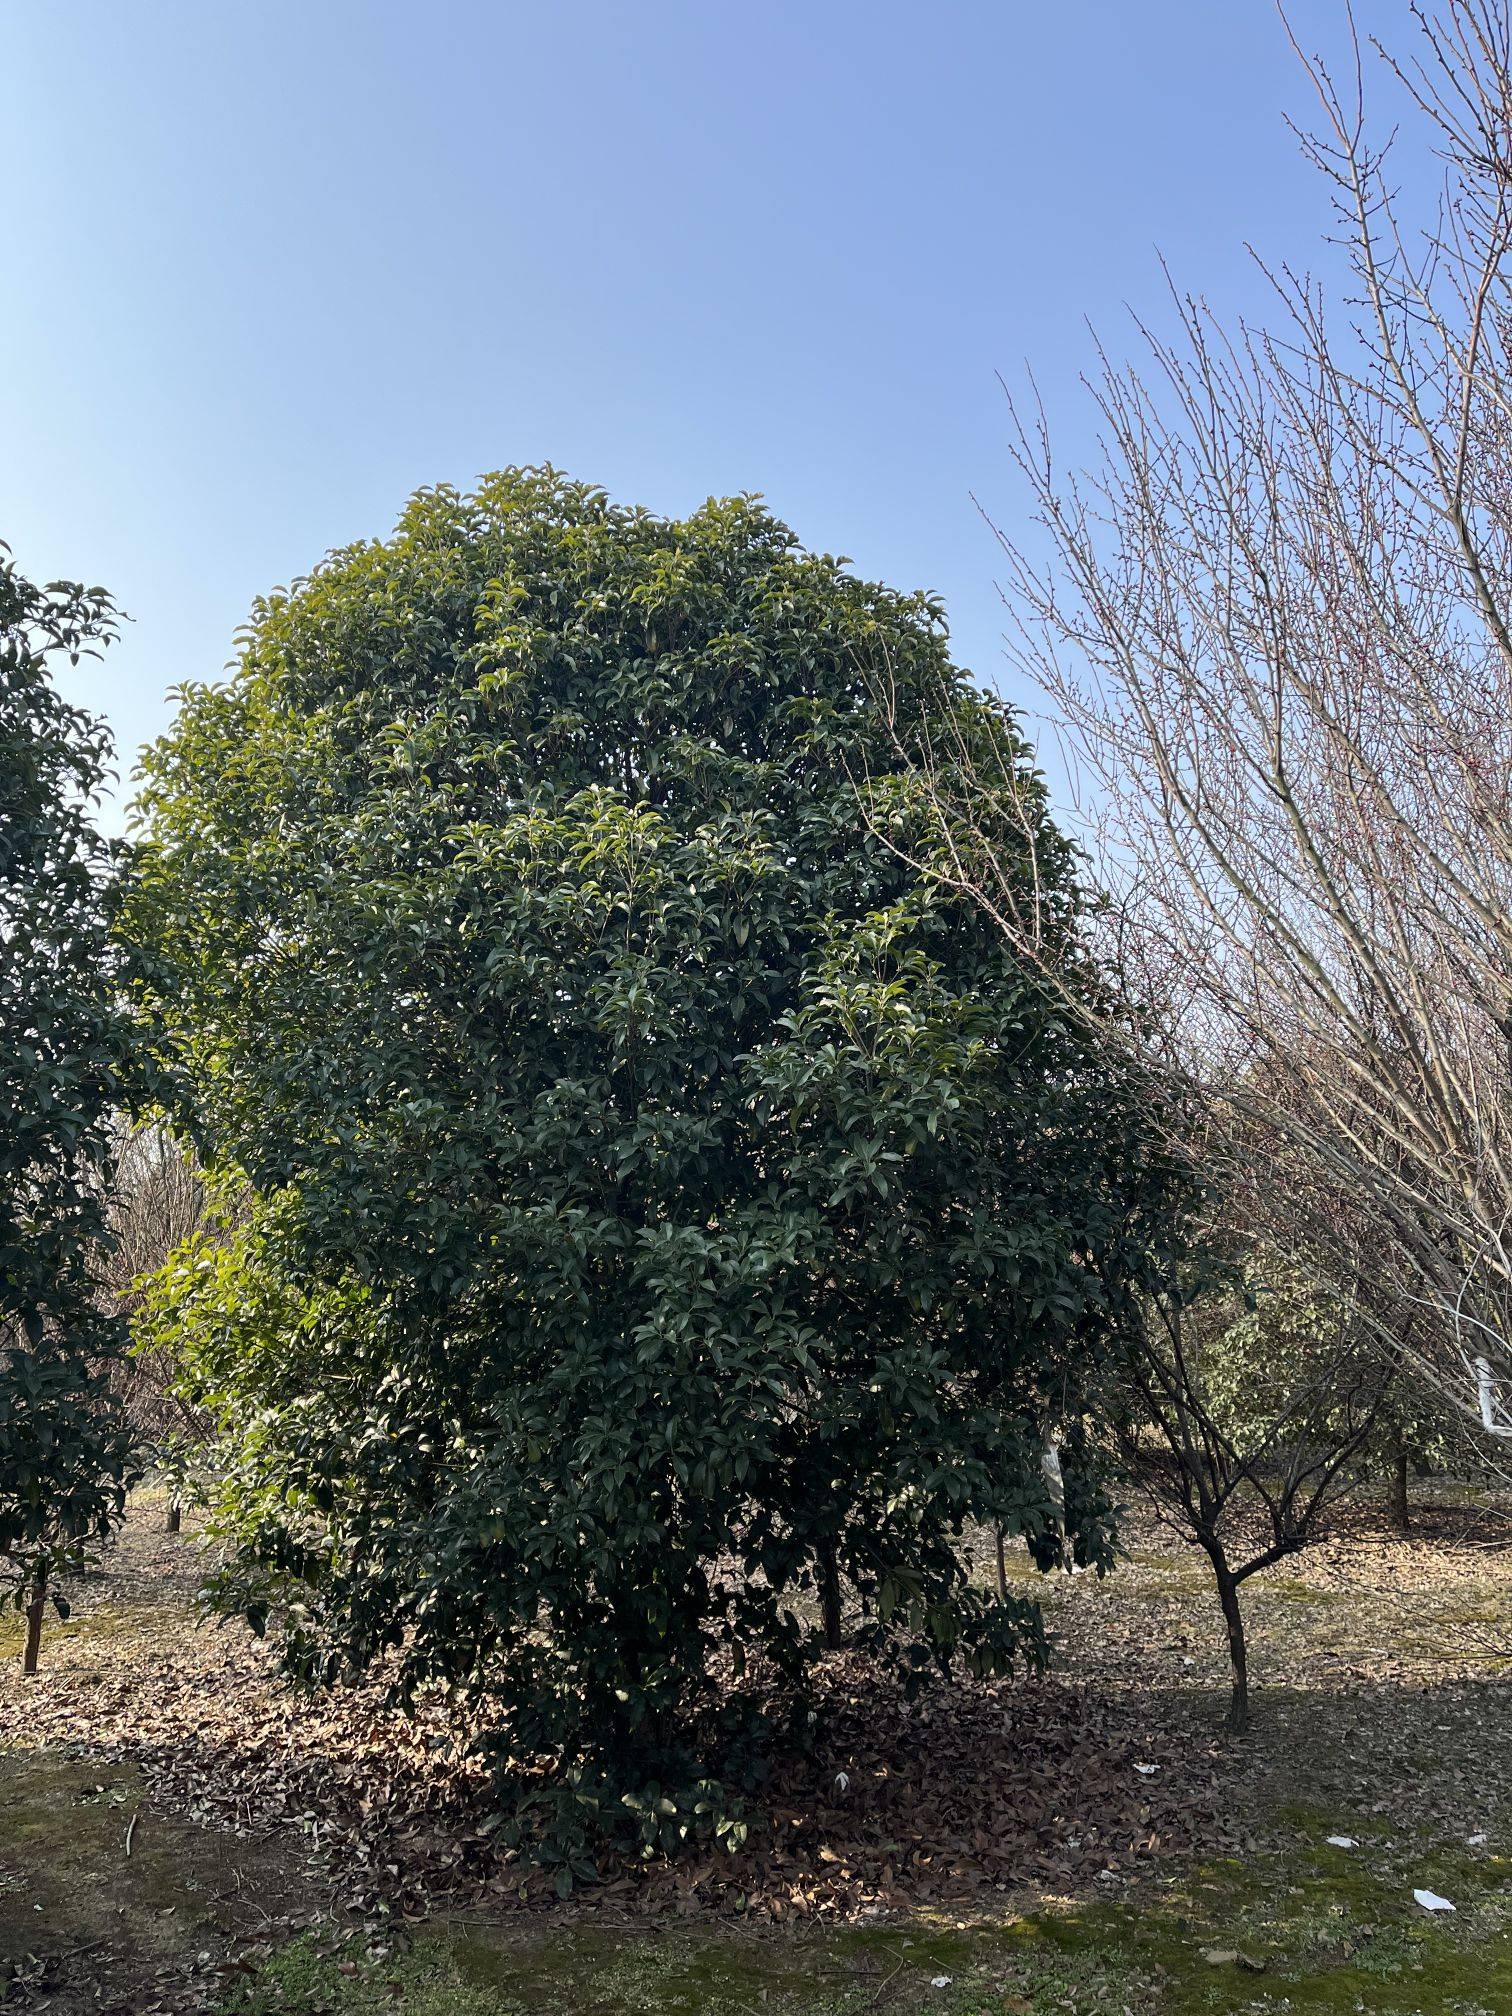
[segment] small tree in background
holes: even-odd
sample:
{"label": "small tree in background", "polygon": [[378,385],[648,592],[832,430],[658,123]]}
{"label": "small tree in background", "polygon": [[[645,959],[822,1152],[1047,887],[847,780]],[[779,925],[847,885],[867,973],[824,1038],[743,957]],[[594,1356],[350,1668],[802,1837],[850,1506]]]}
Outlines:
{"label": "small tree in background", "polygon": [[1394,1376],[1372,1332],[1353,1310],[1278,1265],[1266,1280],[1253,1253],[1243,1269],[1217,1275],[1206,1256],[1173,1273],[1148,1299],[1144,1328],[1127,1361],[1131,1404],[1116,1418],[1126,1467],[1174,1531],[1203,1550],[1211,1567],[1224,1620],[1232,1677],[1227,1730],[1242,1735],[1250,1720],[1248,1647],[1240,1591],[1249,1578],[1313,1543],[1337,1499],[1357,1481]]}
{"label": "small tree in background", "polygon": [[115,997],[103,905],[113,854],[91,822],[91,802],[106,774],[111,749],[103,725],[61,700],[50,667],[58,657],[73,663],[109,642],[114,626],[108,597],[70,583],[33,586],[0,547],[0,1001],[0,1566],[9,1600],[28,1613],[24,1668],[34,1672],[47,1595],[66,1613],[57,1573],[77,1566],[123,1513],[131,1441],[112,1381],[124,1347],[124,1325],[100,1291],[99,1258],[106,1231],[103,1180],[126,1048],[124,1017]]}
{"label": "small tree in background", "polygon": [[[213,1160],[244,1175],[256,1201],[235,1237],[184,1251],[159,1285],[155,1318],[183,1341],[230,1451],[222,1518],[237,1546],[223,1598],[282,1621],[293,1667],[320,1680],[391,1655],[401,1697],[433,1682],[493,1725],[499,1783],[517,1830],[572,1868],[605,1832],[665,1846],[730,1823],[730,1787],[755,1780],[769,1680],[800,1702],[815,1656],[845,1629],[909,1677],[1039,1656],[1038,1611],[972,1586],[961,1540],[983,1518],[1033,1540],[1044,1557],[1107,1560],[1107,1503],[1073,1457],[1153,1194],[1137,1109],[1117,1068],[981,915],[880,840],[856,792],[863,775],[900,831],[923,822],[892,740],[946,692],[958,734],[1015,771],[1028,822],[998,836],[1076,987],[1102,984],[1079,950],[1079,890],[1013,719],[951,666],[937,606],[856,580],[748,501],[712,502],[683,523],[621,508],[547,470],[416,496],[391,540],[336,553],[305,583],[260,605],[230,684],[186,691],[178,725],[146,760],[147,835],[128,911],[141,998]],[[1056,1503],[1038,1461],[1047,1422],[1066,1424],[1073,1487]],[[872,700],[881,667],[893,694],[887,721]]]}
{"label": "small tree in background", "polygon": [[1474,1471],[1485,1463],[1485,1449],[1461,1412],[1449,1405],[1438,1386],[1413,1375],[1422,1353],[1411,1346],[1403,1354],[1382,1406],[1372,1449],[1376,1470],[1387,1480],[1387,1508],[1394,1527],[1404,1535],[1413,1529],[1411,1480],[1413,1476],[1455,1470],[1458,1465]]}
{"label": "small tree in background", "polygon": [[[1214,1335],[1209,1349],[1213,1405],[1225,1431],[1236,1436],[1287,1414],[1299,1391],[1318,1394],[1309,1412],[1318,1441],[1347,1443],[1351,1452],[1351,1483],[1369,1475],[1390,1473],[1393,1517],[1396,1513],[1397,1454],[1405,1448],[1409,1464],[1419,1418],[1399,1365],[1374,1341],[1374,1333],[1328,1283],[1318,1281],[1300,1262],[1263,1247],[1248,1255],[1241,1305]],[[1360,1406],[1362,1394],[1370,1400],[1368,1415]],[[1357,1434],[1363,1422],[1369,1434]]]}

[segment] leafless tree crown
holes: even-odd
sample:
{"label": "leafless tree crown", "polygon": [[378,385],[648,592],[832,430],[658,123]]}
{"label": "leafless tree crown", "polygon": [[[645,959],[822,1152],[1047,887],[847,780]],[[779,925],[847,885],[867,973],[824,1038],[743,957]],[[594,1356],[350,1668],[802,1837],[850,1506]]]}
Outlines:
{"label": "leafless tree crown", "polygon": [[[1094,385],[1103,450],[1090,475],[1062,471],[1037,397],[1013,401],[1015,450],[1042,533],[1003,537],[1014,656],[1047,693],[1077,761],[1094,779],[1104,862],[1129,945],[1193,1073],[1273,1133],[1279,1158],[1305,1171],[1319,1249],[1329,1247],[1331,1214],[1351,1232],[1335,1271],[1390,1281],[1399,1309],[1471,1410],[1502,1431],[1512,1363],[1512,264],[1512,49],[1506,0],[1445,0],[1407,56],[1358,43],[1346,83],[1296,45],[1316,109],[1301,144],[1330,191],[1348,283],[1334,288],[1287,266],[1269,269],[1276,310],[1269,327],[1224,326],[1200,300],[1173,292],[1175,334],[1139,324],[1143,362],[1131,369],[1101,351]],[[1416,135],[1430,138],[1442,186],[1401,192],[1367,111],[1367,83],[1402,96]]]}

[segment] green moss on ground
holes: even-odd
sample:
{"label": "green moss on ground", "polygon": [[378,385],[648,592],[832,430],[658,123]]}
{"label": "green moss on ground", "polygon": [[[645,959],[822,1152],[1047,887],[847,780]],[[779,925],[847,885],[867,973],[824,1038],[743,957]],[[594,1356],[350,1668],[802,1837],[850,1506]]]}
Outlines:
{"label": "green moss on ground", "polygon": [[[1512,1859],[1425,1840],[1369,1839],[1350,1817],[1296,1812],[1297,1845],[1242,1861],[1215,1862],[1112,1901],[962,1930],[918,1922],[816,1933],[544,1927],[463,1920],[427,1930],[406,1954],[376,1958],[301,1941],[277,1954],[226,2012],[231,2016],[533,2016],[949,2016],[1065,2016],[1065,2011],[1132,2011],[1148,2016],[1500,2016],[1512,2009]],[[1453,1917],[1431,1917],[1411,1900],[1413,1887],[1439,1888],[1459,1906]],[[1350,1830],[1363,1844],[1351,1852],[1328,1847],[1326,1834]]]}
{"label": "green moss on ground", "polygon": [[157,1969],[193,1962],[206,1947],[219,1951],[222,1933],[242,1928],[250,1915],[264,1916],[280,1885],[294,1883],[283,1852],[273,1844],[246,1840],[149,1808],[137,1773],[122,1762],[40,1750],[0,1752],[0,2005],[38,1994],[56,2016],[101,2006],[133,2007],[137,1987]]}
{"label": "green moss on ground", "polygon": [[444,1950],[426,1945],[406,1953],[378,1960],[357,1948],[343,1949],[305,1935],[273,1954],[229,2007],[247,2016],[369,2016],[369,2012],[404,2012],[404,2016],[494,2016],[501,2004],[488,1989],[470,1987]]}
{"label": "green moss on ground", "polygon": [[[173,1928],[161,1926],[165,1914],[193,1904],[178,1857],[177,1831],[132,1826],[139,1813],[140,1791],[135,1772],[93,1760],[75,1761],[49,1754],[11,1752],[0,1759],[0,1954],[9,1958],[110,1934],[116,1936],[127,1919],[138,1941],[153,1950],[170,1950]],[[132,1830],[132,1855],[124,1853],[128,1828]]]}

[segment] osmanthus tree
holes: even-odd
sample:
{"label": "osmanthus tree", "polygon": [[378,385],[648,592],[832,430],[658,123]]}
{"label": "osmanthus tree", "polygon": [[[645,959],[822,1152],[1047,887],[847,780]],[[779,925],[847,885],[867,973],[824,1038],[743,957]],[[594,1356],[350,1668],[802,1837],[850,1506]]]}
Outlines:
{"label": "osmanthus tree", "polygon": [[111,1117],[121,1094],[129,1024],[115,991],[105,912],[114,852],[92,824],[92,801],[105,775],[111,749],[102,724],[64,701],[52,680],[53,666],[102,648],[114,633],[111,605],[103,591],[66,583],[34,586],[0,546],[0,1599],[27,1611],[24,1669],[34,1672],[47,1597],[67,1611],[56,1579],[109,1533],[122,1512],[130,1468],[130,1436],[113,1387],[125,1335],[100,1282]]}
{"label": "osmanthus tree", "polygon": [[[743,499],[671,523],[543,470],[413,498],[391,539],[333,553],[307,580],[259,605],[229,682],[185,690],[177,726],[146,758],[143,841],[127,912],[140,1006],[185,1085],[204,1155],[254,1200],[238,1228],[184,1251],[158,1284],[153,1321],[174,1331],[222,1428],[230,1466],[222,1518],[237,1544],[223,1599],[282,1624],[292,1666],[319,1681],[390,1658],[400,1697],[436,1683],[487,1732],[510,1825],[570,1871],[605,1833],[668,1847],[696,1832],[739,1833],[730,1800],[759,1773],[763,1701],[803,1702],[805,1675],[844,1626],[908,1673],[996,1670],[1041,1648],[1037,1611],[973,1587],[958,1543],[970,1521],[996,1521],[1051,1558],[1108,1559],[1108,1508],[1078,1451],[1083,1411],[1164,1203],[1127,1086],[1063,1001],[982,916],[878,836],[879,817],[908,830],[915,788],[893,745],[947,693],[958,733],[1020,772],[1033,817],[1002,838],[1074,969],[1081,898],[1013,718],[952,666],[937,605],[860,581]],[[1061,1512],[1040,1471],[1042,1438],[1057,1423],[1072,1480]]]}
{"label": "osmanthus tree", "polygon": [[1319,1279],[1304,1260],[1260,1241],[1248,1257],[1240,1306],[1227,1325],[1216,1329],[1210,1349],[1213,1409],[1231,1436],[1255,1438],[1259,1424],[1299,1413],[1299,1394],[1316,1394],[1313,1431],[1319,1443],[1347,1451],[1340,1489],[1385,1478],[1388,1514],[1401,1531],[1411,1528],[1410,1479],[1413,1469],[1474,1468],[1477,1455],[1470,1427],[1430,1381],[1413,1377],[1421,1352],[1409,1336],[1398,1351],[1381,1346],[1382,1320],[1354,1308],[1331,1281]]}

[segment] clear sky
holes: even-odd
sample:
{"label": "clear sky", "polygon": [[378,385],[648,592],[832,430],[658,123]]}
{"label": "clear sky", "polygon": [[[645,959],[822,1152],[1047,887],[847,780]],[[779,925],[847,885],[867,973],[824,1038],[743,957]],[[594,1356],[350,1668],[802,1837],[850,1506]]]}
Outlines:
{"label": "clear sky", "polygon": [[[0,530],[26,573],[104,582],[133,619],[122,647],[72,690],[109,713],[125,758],[166,723],[175,682],[219,675],[254,594],[308,570],[326,548],[387,530],[412,487],[549,459],[624,499],[677,514],[712,492],[760,490],[809,545],[849,555],[864,572],[946,595],[960,660],[1004,684],[993,544],[971,498],[1008,517],[1016,506],[997,376],[1031,362],[1069,448],[1086,449],[1087,318],[1122,344],[1125,304],[1160,305],[1159,248],[1181,280],[1230,310],[1260,303],[1244,241],[1307,263],[1326,210],[1283,119],[1308,101],[1271,0],[411,0],[0,0],[0,269]],[[1308,44],[1341,49],[1344,0],[1296,0],[1291,19]],[[1405,40],[1406,0],[1356,0],[1362,24]]]}

